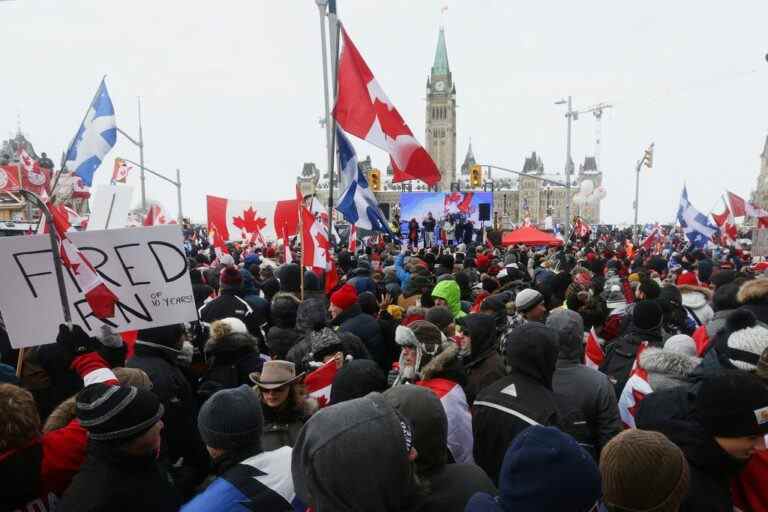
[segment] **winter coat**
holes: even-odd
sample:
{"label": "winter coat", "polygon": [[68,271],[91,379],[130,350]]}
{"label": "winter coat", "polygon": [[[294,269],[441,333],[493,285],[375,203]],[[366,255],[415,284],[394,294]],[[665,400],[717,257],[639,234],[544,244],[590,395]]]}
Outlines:
{"label": "winter coat", "polygon": [[446,301],[448,306],[456,319],[466,316],[466,313],[462,312],[460,301],[461,292],[458,283],[452,280],[446,280],[440,282],[432,289],[432,298],[440,298]]}
{"label": "winter coat", "polygon": [[201,439],[196,425],[197,413],[197,404],[190,383],[175,361],[179,351],[160,345],[139,340],[136,342],[135,355],[127,361],[126,367],[142,369],[149,377],[153,385],[152,390],[158,397],[165,409],[163,435],[162,459],[172,465],[183,457],[183,465],[172,469],[174,479],[184,495],[188,495],[206,476],[209,464],[209,458]]}
{"label": "winter coat", "polygon": [[639,366],[648,372],[648,383],[655,393],[656,392],[687,384],[687,378],[700,363],[700,359],[683,354],[672,352],[654,347],[649,347],[640,354],[639,361]]}
{"label": "winter coat", "polygon": [[712,298],[712,291],[707,288],[699,287],[691,285],[677,285],[682,295],[682,304],[688,314],[693,320],[696,327],[704,325],[713,318],[714,312],[709,304]]}
{"label": "winter coat", "polygon": [[447,463],[447,418],[442,406],[434,397],[415,386],[398,386],[385,392],[383,396],[414,426],[414,446],[417,450],[416,471],[428,493],[424,498],[420,512],[462,512],[470,497],[476,492],[495,493],[495,488],[485,472],[474,464]]}
{"label": "winter coat", "polygon": [[512,344],[507,349],[507,359],[511,368],[510,374],[487,387],[478,394],[473,405],[474,458],[477,464],[484,469],[490,478],[497,484],[505,450],[517,435],[530,425],[559,426],[560,422],[556,400],[552,387],[552,378],[555,368],[558,350],[557,338],[553,331],[553,340],[529,340]]}
{"label": "winter coat", "polygon": [[405,290],[409,283],[411,278],[411,273],[405,269],[403,261],[405,258],[405,254],[399,254],[395,259],[395,263],[394,263],[396,275],[400,283],[401,290]]}
{"label": "winter coat", "polygon": [[209,339],[205,347],[205,355],[209,366],[199,383],[197,392],[201,404],[217,391],[224,389],[236,388],[243,384],[251,385],[250,373],[262,371],[263,362],[258,351],[256,338],[247,334],[231,333],[222,337]]}
{"label": "winter coat", "polygon": [[435,356],[419,370],[420,380],[415,384],[431,389],[441,401],[448,419],[448,427],[447,444],[450,452],[456,462],[465,463],[473,463],[473,444],[472,421],[465,393],[462,387],[467,382],[462,365],[458,358],[459,349],[454,343],[447,343],[440,353]]}
{"label": "winter coat", "polygon": [[690,472],[690,480],[689,491],[680,508],[680,512],[720,512],[733,510],[730,488],[730,480],[744,468],[745,462],[739,461],[729,456],[693,417],[694,388],[687,386],[680,386],[648,395],[641,403],[635,419],[637,428],[661,432],[682,450],[689,464]]}
{"label": "winter coat", "polygon": [[738,301],[743,305],[738,309],[744,309],[748,310],[754,314],[758,321],[768,325],[768,279],[760,278],[746,282],[740,288],[737,297]]}
{"label": "winter coat", "polygon": [[232,317],[241,320],[246,326],[249,332],[254,336],[258,336],[260,332],[261,320],[251,304],[239,295],[239,291],[233,290],[223,290],[220,296],[215,299],[204,304],[198,311],[199,315],[200,321],[209,324],[216,320]]}
{"label": "winter coat", "polygon": [[178,492],[167,475],[152,455],[140,457],[126,455],[108,444],[90,441],[88,447],[87,458],[80,471],[74,478],[57,508],[56,512],[117,512],[121,511],[174,512],[178,510],[182,502]]}
{"label": "winter coat", "polygon": [[335,317],[330,323],[332,327],[336,328],[341,332],[349,332],[359,337],[372,357],[384,371],[388,371],[391,364],[388,360],[388,353],[380,326],[376,318],[363,312],[359,304],[354,304]]}
{"label": "winter coat", "polygon": [[181,512],[228,512],[252,510],[256,509],[277,512],[291,512],[295,510],[303,510],[295,496],[291,472],[291,458],[292,450],[288,447],[283,447],[273,451],[263,451],[257,454],[241,454],[217,462],[216,469],[217,478],[201,493],[183,507]]}
{"label": "winter coat", "polygon": [[470,354],[464,362],[464,367],[467,377],[467,383],[465,387],[465,392],[470,406],[474,401],[476,396],[483,389],[506,375],[504,360],[496,350],[496,324],[494,318],[489,315],[477,314],[472,314],[464,317],[463,323],[472,339]]}
{"label": "winter coat", "polygon": [[[573,432],[568,432],[588,451],[598,459],[600,452],[607,442],[622,430],[614,389],[607,377],[603,374],[576,361],[563,359],[558,359],[557,368],[553,376],[553,388],[562,414],[566,417],[568,411],[577,412],[571,423],[576,427]],[[563,418],[563,423],[567,423],[567,418]]]}
{"label": "winter coat", "polygon": [[633,365],[636,359],[638,349],[643,341],[648,341],[650,346],[662,347],[662,341],[660,329],[648,330],[643,330],[632,324],[627,333],[616,339],[611,343],[607,345],[605,357],[599,369],[602,373],[606,374],[613,385],[616,397],[620,396],[628,379]]}
{"label": "winter coat", "polygon": [[213,288],[207,284],[201,283],[193,283],[192,286],[193,294],[196,306],[199,309],[213,292]]}
{"label": "winter coat", "polygon": [[757,451],[750,459],[745,469],[733,482],[732,491],[735,504],[742,510],[749,510],[755,512],[768,512],[768,488],[765,486],[768,481],[768,452],[764,451]]}
{"label": "winter coat", "polygon": [[[275,450],[284,446],[293,447],[300,431],[304,424],[309,418],[318,408],[317,402],[313,399],[307,399],[302,402],[302,404],[286,411],[277,411],[262,402],[262,408],[264,416],[264,426],[261,441],[261,446],[262,450],[267,451]],[[292,388],[291,393],[294,392]]]}

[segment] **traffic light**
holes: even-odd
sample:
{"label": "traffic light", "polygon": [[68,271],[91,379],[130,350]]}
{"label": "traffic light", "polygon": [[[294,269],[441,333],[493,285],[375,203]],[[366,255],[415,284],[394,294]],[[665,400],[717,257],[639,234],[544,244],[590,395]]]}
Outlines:
{"label": "traffic light", "polygon": [[380,170],[374,168],[370,171],[369,176],[369,180],[371,188],[374,192],[379,192],[381,188]]}
{"label": "traffic light", "polygon": [[482,169],[480,165],[473,165],[470,171],[470,188],[479,188],[482,184]]}
{"label": "traffic light", "polygon": [[643,160],[643,165],[648,168],[652,168],[653,166],[653,161],[654,143],[653,143],[645,150]]}

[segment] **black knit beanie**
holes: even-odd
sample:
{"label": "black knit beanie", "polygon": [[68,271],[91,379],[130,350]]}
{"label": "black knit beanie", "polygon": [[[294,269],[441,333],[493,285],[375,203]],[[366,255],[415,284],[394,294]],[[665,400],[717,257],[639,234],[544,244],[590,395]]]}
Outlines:
{"label": "black knit beanie", "polygon": [[240,387],[218,391],[209,398],[202,406],[198,415],[198,426],[203,442],[209,447],[225,450],[231,450],[246,447],[260,447],[264,421],[262,409],[258,397],[254,391],[245,384]]}
{"label": "black knit beanie", "polygon": [[636,304],[632,312],[632,316],[634,325],[641,329],[648,330],[657,328],[661,326],[663,314],[662,309],[656,301],[652,300],[642,300]]}
{"label": "black knit beanie", "polygon": [[131,386],[122,386],[97,383],[84,388],[76,397],[76,414],[81,425],[88,431],[90,439],[97,441],[127,441],[141,436],[160,420],[164,412],[163,407],[154,393]]}
{"label": "black knit beanie", "polygon": [[726,370],[703,381],[695,401],[695,417],[710,435],[720,437],[740,437],[768,434],[768,387],[764,381],[755,375],[742,370]]}

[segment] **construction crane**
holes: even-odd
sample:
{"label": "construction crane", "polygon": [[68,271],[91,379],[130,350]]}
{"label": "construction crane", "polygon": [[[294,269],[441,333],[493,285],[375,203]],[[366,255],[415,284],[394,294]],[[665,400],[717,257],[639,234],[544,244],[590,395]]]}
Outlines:
{"label": "construction crane", "polygon": [[580,113],[593,113],[595,120],[595,141],[594,158],[599,170],[600,168],[600,159],[602,143],[602,116],[605,109],[613,108],[612,105],[605,103],[600,103],[579,112]]}

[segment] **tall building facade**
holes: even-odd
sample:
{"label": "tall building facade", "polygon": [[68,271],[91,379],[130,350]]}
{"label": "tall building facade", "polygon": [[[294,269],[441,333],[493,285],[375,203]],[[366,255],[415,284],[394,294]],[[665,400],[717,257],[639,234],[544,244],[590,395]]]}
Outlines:
{"label": "tall building facade", "polygon": [[768,209],[768,136],[766,136],[763,150],[760,156],[760,171],[758,177],[756,190],[752,193],[752,201],[758,206],[764,209]]}
{"label": "tall building facade", "polygon": [[427,80],[426,89],[426,148],[441,173],[441,179],[437,187],[438,191],[450,191],[451,183],[456,182],[456,89],[449,66],[444,30],[441,26],[439,33],[435,56],[430,75]]}

